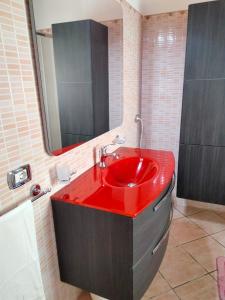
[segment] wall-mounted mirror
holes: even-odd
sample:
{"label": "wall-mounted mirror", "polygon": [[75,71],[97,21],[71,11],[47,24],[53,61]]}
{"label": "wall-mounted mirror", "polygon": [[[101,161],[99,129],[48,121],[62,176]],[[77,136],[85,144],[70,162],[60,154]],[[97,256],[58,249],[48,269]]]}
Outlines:
{"label": "wall-mounted mirror", "polygon": [[122,9],[119,3],[115,0],[31,0],[30,4],[37,73],[42,113],[46,147],[47,151],[53,155],[59,155],[121,125],[123,112],[122,90],[123,52],[123,32]]}

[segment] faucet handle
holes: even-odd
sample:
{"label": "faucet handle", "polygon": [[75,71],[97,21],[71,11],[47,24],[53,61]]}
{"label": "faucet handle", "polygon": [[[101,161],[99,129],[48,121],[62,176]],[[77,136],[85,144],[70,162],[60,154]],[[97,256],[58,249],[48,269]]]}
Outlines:
{"label": "faucet handle", "polygon": [[112,144],[107,144],[109,145],[102,146],[100,149],[100,154],[102,155],[106,155],[107,154],[107,150],[109,146],[114,145]]}

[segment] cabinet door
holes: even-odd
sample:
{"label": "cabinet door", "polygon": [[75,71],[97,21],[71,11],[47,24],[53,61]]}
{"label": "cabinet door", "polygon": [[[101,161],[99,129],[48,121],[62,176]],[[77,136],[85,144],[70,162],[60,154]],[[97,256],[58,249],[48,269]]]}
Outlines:
{"label": "cabinet door", "polygon": [[179,158],[178,174],[177,191],[177,197],[183,198],[197,200],[205,202],[221,204],[225,205],[225,148],[223,147],[200,146],[196,145],[180,145]]}
{"label": "cabinet door", "polygon": [[225,22],[224,24],[225,16],[225,1],[212,1],[209,2],[191,5],[189,9],[188,35],[187,40],[186,63],[185,74],[185,79],[197,79],[220,78],[225,78]]}
{"label": "cabinet door", "polygon": [[62,83],[58,85],[59,89],[59,107],[61,128],[61,132],[66,134],[87,135],[94,135],[93,120],[93,114],[92,91],[92,85],[89,83]]}
{"label": "cabinet door", "polygon": [[74,82],[78,83],[91,81],[91,57],[90,34],[90,21],[77,21],[75,22],[70,22],[55,24],[52,25],[53,39],[54,52],[57,83],[66,82]]}
{"label": "cabinet door", "polygon": [[184,85],[184,89],[182,111],[181,131],[180,142],[182,144],[204,145],[225,146],[225,78],[220,80],[197,80],[185,81]]}
{"label": "cabinet door", "polygon": [[69,146],[74,141],[75,145],[83,141],[82,136],[94,136],[93,103],[91,75],[91,57],[90,34],[90,21],[78,21],[56,24],[52,24],[55,63],[58,97],[60,118],[62,145],[64,147]]}
{"label": "cabinet door", "polygon": [[93,90],[93,94],[94,126],[94,131],[95,137],[106,132],[109,131],[109,81],[108,58],[108,28],[105,26],[96,22],[91,21],[91,44],[92,66],[92,78]]}

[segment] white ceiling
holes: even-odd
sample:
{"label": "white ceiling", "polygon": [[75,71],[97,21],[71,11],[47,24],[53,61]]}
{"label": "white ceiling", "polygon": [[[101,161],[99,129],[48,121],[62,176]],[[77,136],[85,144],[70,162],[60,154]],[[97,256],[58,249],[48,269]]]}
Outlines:
{"label": "white ceiling", "polygon": [[102,21],[118,19],[122,18],[122,9],[120,4],[115,0],[33,0],[34,11],[35,19],[35,24],[37,29],[49,28],[52,24],[56,23],[73,21],[85,19],[92,19],[98,21]]}
{"label": "white ceiling", "polygon": [[[157,14],[161,13],[170,12],[181,10],[185,10],[188,9],[188,5],[196,3],[205,2],[208,0],[127,0],[132,6],[142,14],[145,15]],[[214,0],[210,0],[208,1],[212,1]]]}
{"label": "white ceiling", "polygon": [[[33,0],[36,26],[37,29],[49,28],[51,24],[85,19],[92,19],[98,21],[112,20],[122,18],[122,9],[120,4],[115,0]],[[149,15],[188,9],[188,5],[208,1],[206,0],[127,0],[134,8],[144,15]],[[207,0],[211,2],[215,0]]]}

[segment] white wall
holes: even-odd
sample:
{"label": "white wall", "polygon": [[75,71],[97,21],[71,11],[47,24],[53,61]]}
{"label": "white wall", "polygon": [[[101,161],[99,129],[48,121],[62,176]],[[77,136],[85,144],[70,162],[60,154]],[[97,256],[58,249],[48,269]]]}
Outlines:
{"label": "white wall", "polygon": [[191,4],[209,1],[211,0],[128,0],[129,3],[140,12],[144,15],[158,14],[161,13],[177,11],[182,10],[187,10],[189,5]]}
{"label": "white wall", "polygon": [[80,20],[85,19],[92,19],[98,21],[102,21],[118,19],[122,19],[122,9],[120,4],[115,0],[33,0],[35,19],[36,28],[39,29],[47,28],[51,27],[51,24],[65,22]]}

